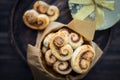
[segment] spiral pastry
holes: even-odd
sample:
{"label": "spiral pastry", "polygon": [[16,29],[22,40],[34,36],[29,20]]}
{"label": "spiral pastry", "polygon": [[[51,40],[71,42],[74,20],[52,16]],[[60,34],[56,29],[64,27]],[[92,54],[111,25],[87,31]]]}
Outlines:
{"label": "spiral pastry", "polygon": [[46,28],[49,23],[49,19],[48,16],[44,15],[45,14],[40,14],[40,15],[34,10],[29,10],[25,12],[23,16],[24,23],[30,28],[37,30],[42,30]]}
{"label": "spiral pastry", "polygon": [[79,47],[73,52],[73,54],[71,60],[71,65],[73,70],[78,73],[82,74],[86,72],[90,69],[91,64],[94,59],[95,56],[95,52],[93,48],[89,45],[83,45]]}
{"label": "spiral pastry", "polygon": [[37,11],[39,13],[43,14],[47,13],[49,6],[48,4],[42,1],[36,1],[33,6],[33,9]]}
{"label": "spiral pastry", "polygon": [[66,44],[68,45],[64,45],[64,46],[59,49],[61,50],[57,49],[59,47],[54,47],[56,46],[52,45],[51,50],[52,50],[52,54],[58,59],[62,61],[64,61],[69,60],[72,56],[73,50],[70,45]]}
{"label": "spiral pastry", "polygon": [[45,14],[40,14],[38,17],[37,21],[38,27],[39,30],[43,30],[44,29],[48,26],[49,22],[49,20],[48,16],[44,15]]}
{"label": "spiral pastry", "polygon": [[65,35],[69,36],[69,30],[67,28],[63,28],[58,31],[59,32],[62,33],[60,32],[67,34]]}
{"label": "spiral pastry", "polygon": [[29,27],[35,29],[37,29],[37,26],[36,28],[35,23],[37,23],[37,18],[39,14],[34,10],[29,10],[25,12],[23,16],[24,23]]}
{"label": "spiral pastry", "polygon": [[53,64],[53,69],[57,72],[62,75],[66,75],[70,73],[72,70],[72,69],[69,64],[68,62],[56,61],[58,62],[55,62],[54,66]]}
{"label": "spiral pastry", "polygon": [[52,5],[53,6],[50,6],[47,12],[47,14],[51,22],[56,20],[58,18],[59,14],[59,10],[56,6]]}
{"label": "spiral pastry", "polygon": [[57,59],[53,56],[51,50],[48,50],[45,54],[45,59],[48,65],[51,66],[55,63]]}
{"label": "spiral pastry", "polygon": [[53,37],[51,41],[51,45],[52,43],[58,47],[61,47],[65,45],[66,43],[67,45],[67,39],[68,39],[67,35],[63,32],[56,32]]}
{"label": "spiral pastry", "polygon": [[45,38],[43,42],[43,45],[48,48],[52,37],[53,37],[54,33],[49,33],[51,34],[48,34]]}
{"label": "spiral pastry", "polygon": [[56,33],[50,43],[50,49],[52,50],[52,54],[58,59],[64,61],[69,60],[72,56],[73,49],[72,48],[68,43],[67,45],[67,37],[65,33],[58,33],[60,32]]}
{"label": "spiral pastry", "polygon": [[75,49],[83,44],[84,41],[83,40],[82,36],[78,35],[77,33],[71,32],[69,35],[69,44],[73,47],[71,48]]}

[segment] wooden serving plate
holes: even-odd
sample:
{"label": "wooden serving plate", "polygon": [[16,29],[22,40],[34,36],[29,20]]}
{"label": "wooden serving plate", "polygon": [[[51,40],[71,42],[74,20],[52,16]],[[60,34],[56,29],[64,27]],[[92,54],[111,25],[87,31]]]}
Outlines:
{"label": "wooden serving plate", "polygon": [[[12,10],[12,11],[10,19],[10,30],[11,42],[14,47],[17,51],[17,55],[18,53],[22,59],[22,60],[26,61],[26,56],[27,44],[29,43],[34,45],[36,41],[37,33],[37,31],[35,30],[33,30],[27,27],[26,26],[23,21],[23,18],[22,17],[25,11],[32,8],[32,6],[36,0],[16,0],[16,2]],[[44,1],[51,5],[53,4],[54,5],[58,6],[58,7],[60,10],[60,15],[58,19],[57,20],[57,21],[65,24],[69,23],[72,19],[71,14],[70,16],[70,11],[68,7],[68,0],[42,0]],[[109,28],[109,29],[102,31],[96,31],[95,34],[94,40],[100,47],[104,52],[104,54],[107,49],[111,41],[112,35],[112,28]]]}

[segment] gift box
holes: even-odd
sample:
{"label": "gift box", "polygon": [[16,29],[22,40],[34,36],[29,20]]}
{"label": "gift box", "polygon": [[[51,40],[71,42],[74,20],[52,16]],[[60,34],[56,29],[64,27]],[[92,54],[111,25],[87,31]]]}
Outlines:
{"label": "gift box", "polygon": [[119,11],[119,4],[120,4],[118,0],[99,0],[101,1],[97,0],[69,0],[69,8],[71,12],[72,17],[76,19],[84,20],[85,18],[89,18],[95,21],[96,23],[96,30],[103,30],[107,29],[111,27],[116,23],[119,21],[120,17],[119,14],[120,16],[118,9]]}

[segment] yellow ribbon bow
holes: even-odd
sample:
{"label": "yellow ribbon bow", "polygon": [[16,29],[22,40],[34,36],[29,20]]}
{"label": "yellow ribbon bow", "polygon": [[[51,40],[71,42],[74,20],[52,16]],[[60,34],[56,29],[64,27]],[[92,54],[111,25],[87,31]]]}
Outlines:
{"label": "yellow ribbon bow", "polygon": [[83,20],[87,17],[93,12],[94,12],[95,16],[96,27],[98,27],[102,24],[104,23],[104,13],[103,9],[105,8],[110,10],[114,10],[114,5],[115,7],[114,2],[114,1],[99,0],[69,0],[69,3],[79,4],[84,5],[83,8],[81,8],[74,16],[73,14],[73,18]]}

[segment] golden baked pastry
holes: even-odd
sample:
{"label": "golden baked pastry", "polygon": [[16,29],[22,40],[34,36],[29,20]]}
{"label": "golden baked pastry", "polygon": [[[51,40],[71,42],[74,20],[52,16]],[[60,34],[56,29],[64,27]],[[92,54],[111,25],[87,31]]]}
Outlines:
{"label": "golden baked pastry", "polygon": [[46,2],[40,1],[36,1],[33,6],[34,11],[35,10],[40,14],[45,14],[50,18],[48,19],[52,22],[56,20],[59,16],[59,10],[56,6],[52,5],[48,5]]}
{"label": "golden baked pastry", "polygon": [[53,65],[53,69],[57,72],[62,75],[66,75],[70,73],[72,70],[72,68],[71,68],[69,63],[65,61],[66,62],[60,61],[59,61],[55,62],[55,64]]}
{"label": "golden baked pastry", "polygon": [[43,42],[43,45],[48,48],[51,40],[54,34],[55,33],[51,33],[49,34],[45,37],[45,38]]}
{"label": "golden baked pastry", "polygon": [[33,9],[37,11],[38,13],[43,14],[47,13],[48,9],[49,9],[49,5],[46,3],[42,1],[36,1],[33,6]]}
{"label": "golden baked pastry", "polygon": [[49,7],[47,13],[48,16],[51,22],[56,20],[59,16],[59,9],[55,6],[53,5]]}
{"label": "golden baked pastry", "polygon": [[45,54],[45,59],[48,65],[51,66],[55,63],[57,59],[54,57],[51,50],[48,50]]}
{"label": "golden baked pastry", "polygon": [[64,61],[69,60],[72,56],[73,51],[72,47],[68,44],[67,43],[67,35],[64,33],[59,33],[59,32],[55,34],[52,39],[50,43],[50,49],[52,50],[52,54],[59,60]]}
{"label": "golden baked pastry", "polygon": [[74,32],[71,32],[69,35],[69,44],[73,47],[71,48],[75,49],[80,46],[84,43],[83,38],[83,37]]}
{"label": "golden baked pastry", "polygon": [[25,12],[23,16],[24,23],[28,26],[27,27],[37,30],[41,30],[45,29],[48,25],[49,24],[49,20],[48,16],[47,16],[43,14],[39,14],[34,10],[29,10]]}
{"label": "golden baked pastry", "polygon": [[91,47],[93,46],[87,45],[83,45],[79,47],[73,52],[73,54],[71,60],[71,65],[73,70],[78,73],[82,74],[87,72],[90,68],[90,66],[92,62],[93,61],[95,56],[95,52],[93,48]]}

